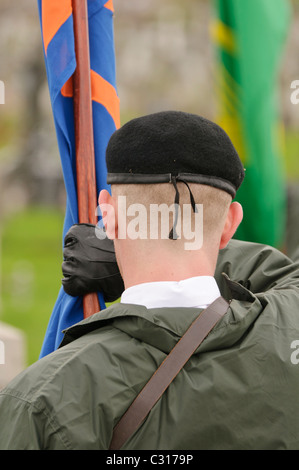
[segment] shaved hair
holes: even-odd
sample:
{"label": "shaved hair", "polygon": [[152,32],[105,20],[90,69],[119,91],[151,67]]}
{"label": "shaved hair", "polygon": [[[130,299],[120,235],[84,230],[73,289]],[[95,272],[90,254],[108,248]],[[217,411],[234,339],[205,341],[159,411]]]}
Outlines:
{"label": "shaved hair", "polygon": [[[193,195],[196,204],[202,205],[203,215],[203,242],[205,246],[215,242],[221,235],[225,222],[229,207],[232,201],[232,197],[225,191],[204,184],[189,183],[189,187]],[[126,201],[127,207],[134,204],[140,204],[146,208],[148,216],[154,204],[160,207],[167,205],[169,207],[174,204],[175,198],[175,189],[173,185],[169,183],[163,184],[113,184],[111,187],[112,196],[116,198],[120,196],[126,197]],[[178,181],[177,186],[180,196],[180,214],[182,217],[184,206],[188,205],[191,207],[189,190],[184,183]],[[191,227],[195,227],[194,219],[196,214],[190,209],[190,221]],[[179,240],[175,242],[170,241],[169,245],[172,244],[173,249],[177,249]],[[170,220],[167,221],[169,226],[175,221],[169,212]],[[147,217],[146,223],[148,227],[151,219]]]}

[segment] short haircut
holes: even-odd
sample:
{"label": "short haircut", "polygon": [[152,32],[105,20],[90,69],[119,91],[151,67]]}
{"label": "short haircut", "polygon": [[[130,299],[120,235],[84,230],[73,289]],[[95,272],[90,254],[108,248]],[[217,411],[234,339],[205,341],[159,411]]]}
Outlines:
{"label": "short haircut", "polygon": [[[232,201],[232,197],[226,192],[207,185],[191,183],[189,185],[191,190],[196,204],[201,204],[203,209],[203,232],[204,244],[208,244],[221,236],[229,207]],[[146,207],[147,213],[147,226],[150,222],[149,213],[151,205],[160,205],[164,204],[170,207],[174,203],[175,191],[172,183],[164,184],[114,184],[111,186],[112,192],[112,196],[117,197],[122,196],[126,196],[126,206],[128,207],[134,204],[141,204]],[[181,216],[183,213],[183,205],[190,205],[190,195],[188,189],[184,183],[178,183],[178,187],[180,194],[180,202]],[[194,214],[190,209],[191,219],[190,223],[194,226]],[[170,241],[175,249],[178,248],[178,240],[174,241]],[[173,224],[173,219],[168,221],[169,225]]]}

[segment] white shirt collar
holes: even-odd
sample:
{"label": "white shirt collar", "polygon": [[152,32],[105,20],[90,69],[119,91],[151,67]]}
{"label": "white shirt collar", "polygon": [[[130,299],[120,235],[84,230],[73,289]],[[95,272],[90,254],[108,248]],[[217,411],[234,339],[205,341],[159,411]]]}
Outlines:
{"label": "white shirt collar", "polygon": [[144,283],[133,286],[125,290],[121,297],[121,303],[142,305],[148,308],[175,307],[186,307],[205,308],[220,296],[220,292],[214,277],[210,276],[199,276],[176,282],[170,281]]}

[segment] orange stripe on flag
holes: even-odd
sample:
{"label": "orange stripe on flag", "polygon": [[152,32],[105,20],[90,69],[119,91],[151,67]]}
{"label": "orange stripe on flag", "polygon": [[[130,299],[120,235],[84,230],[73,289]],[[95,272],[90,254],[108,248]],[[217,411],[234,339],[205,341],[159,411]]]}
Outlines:
{"label": "orange stripe on flag", "polygon": [[44,43],[45,53],[47,53],[47,49],[49,44],[61,26],[62,26],[72,13],[72,0],[42,0],[42,23],[43,39]]}
{"label": "orange stripe on flag", "polygon": [[[113,86],[98,74],[91,69],[91,86],[92,100],[95,101],[104,106],[111,116],[114,122],[117,129],[120,127],[120,117],[119,102],[119,98],[115,89]],[[62,95],[66,97],[73,97],[73,87],[72,76],[64,85],[61,90]]]}
{"label": "orange stripe on flag", "polygon": [[95,101],[103,105],[107,110],[113,119],[117,130],[120,126],[119,98],[115,89],[113,86],[98,74],[91,69],[91,77],[92,99]]}
{"label": "orange stripe on flag", "polygon": [[113,12],[114,12],[113,0],[108,0],[107,3],[104,4],[104,8],[105,7]]}
{"label": "orange stripe on flag", "polygon": [[70,77],[70,78],[63,86],[61,90],[62,95],[65,97],[72,97],[73,95],[73,77]]}

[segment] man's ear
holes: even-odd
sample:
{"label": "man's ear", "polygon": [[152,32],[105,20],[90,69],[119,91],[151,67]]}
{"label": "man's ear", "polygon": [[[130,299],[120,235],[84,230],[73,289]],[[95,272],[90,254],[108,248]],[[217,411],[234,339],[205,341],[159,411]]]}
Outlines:
{"label": "man's ear", "polygon": [[109,239],[114,240],[117,236],[118,225],[117,224],[117,209],[116,205],[115,200],[110,194],[107,190],[102,190],[99,195],[98,201],[100,209],[102,214],[102,218],[106,231],[107,235]]}
{"label": "man's ear", "polygon": [[241,204],[234,202],[230,205],[224,228],[222,234],[220,244],[220,249],[225,248],[235,233],[243,218],[243,210]]}

